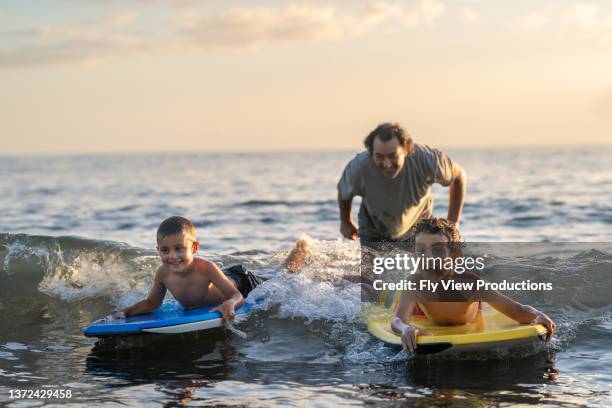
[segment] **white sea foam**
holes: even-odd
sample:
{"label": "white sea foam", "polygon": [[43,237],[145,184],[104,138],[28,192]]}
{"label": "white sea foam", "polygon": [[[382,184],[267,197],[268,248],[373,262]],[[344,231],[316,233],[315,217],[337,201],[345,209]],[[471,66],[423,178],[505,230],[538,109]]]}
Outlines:
{"label": "white sea foam", "polygon": [[144,257],[135,262],[127,262],[120,256],[116,254],[102,254],[94,252],[84,252],[67,261],[60,260],[53,271],[45,276],[39,286],[40,290],[48,295],[58,297],[65,301],[73,302],[89,298],[102,297],[107,297],[116,301],[125,298],[126,303],[134,299],[143,297],[151,286],[155,270],[149,257]]}
{"label": "white sea foam", "polygon": [[11,263],[18,259],[29,259],[33,258],[42,266],[46,268],[48,267],[50,260],[50,254],[49,249],[41,246],[32,246],[20,240],[15,240],[15,241],[3,244],[7,251],[3,262],[4,270],[9,276],[13,274],[13,268],[11,268]]}
{"label": "white sea foam", "polygon": [[341,279],[345,275],[351,275],[358,271],[358,258],[353,245],[348,245],[341,241],[322,241],[314,240],[307,236],[301,236],[308,240],[312,249],[306,264],[299,273],[290,274],[280,270],[276,276],[256,288],[251,296],[264,299],[257,307],[263,311],[278,306],[277,318],[304,318],[307,324],[316,320],[335,321],[351,321],[359,317],[361,312],[360,286]]}

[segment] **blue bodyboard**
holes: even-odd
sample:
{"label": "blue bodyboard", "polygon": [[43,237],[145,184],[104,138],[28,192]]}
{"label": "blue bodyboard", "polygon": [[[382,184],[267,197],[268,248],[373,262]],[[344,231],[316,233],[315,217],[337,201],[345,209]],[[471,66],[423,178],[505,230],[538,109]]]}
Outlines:
{"label": "blue bodyboard", "polygon": [[[199,308],[185,309],[175,301],[165,303],[153,312],[146,314],[131,316],[121,319],[104,318],[95,321],[83,330],[84,335],[90,337],[97,337],[130,335],[150,333],[158,333],[169,334],[189,332],[208,329],[222,326],[221,313],[209,311],[217,306],[208,306]],[[246,303],[235,311],[237,316],[248,313],[255,304]]]}

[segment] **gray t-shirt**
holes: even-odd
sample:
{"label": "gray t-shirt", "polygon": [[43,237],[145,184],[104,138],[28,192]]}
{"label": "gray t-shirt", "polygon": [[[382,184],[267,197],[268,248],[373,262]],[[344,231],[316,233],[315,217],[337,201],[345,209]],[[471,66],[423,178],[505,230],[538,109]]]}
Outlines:
{"label": "gray t-shirt", "polygon": [[407,158],[399,175],[393,179],[386,178],[375,164],[373,158],[367,150],[357,155],[346,166],[338,184],[338,189],[342,199],[347,200],[360,195],[362,200],[359,216],[360,236],[373,240],[381,239],[402,240],[410,229],[419,219],[433,216],[433,202],[431,194],[431,185],[435,182],[447,187],[452,183],[455,164],[443,153],[427,146],[415,144],[413,153]]}

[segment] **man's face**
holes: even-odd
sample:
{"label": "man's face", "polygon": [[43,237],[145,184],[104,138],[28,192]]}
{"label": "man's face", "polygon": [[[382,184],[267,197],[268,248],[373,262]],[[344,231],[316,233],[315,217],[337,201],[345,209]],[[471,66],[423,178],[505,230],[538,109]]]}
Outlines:
{"label": "man's face", "polygon": [[381,171],[386,178],[392,179],[398,176],[404,165],[406,155],[406,151],[400,144],[397,138],[393,137],[387,141],[381,141],[379,137],[376,137],[373,142],[372,151],[373,158],[376,165]]}
{"label": "man's face", "polygon": [[178,234],[174,235],[166,236],[158,240],[158,244],[157,248],[162,262],[170,271],[178,273],[183,272],[193,264],[194,255],[197,251],[199,244],[184,234]]}
{"label": "man's face", "polygon": [[436,262],[427,262],[428,267],[424,267],[422,271],[439,273],[446,272],[443,268],[445,258],[450,257],[449,240],[447,237],[440,234],[418,233],[415,238],[415,256],[424,256],[425,258],[436,259]]}

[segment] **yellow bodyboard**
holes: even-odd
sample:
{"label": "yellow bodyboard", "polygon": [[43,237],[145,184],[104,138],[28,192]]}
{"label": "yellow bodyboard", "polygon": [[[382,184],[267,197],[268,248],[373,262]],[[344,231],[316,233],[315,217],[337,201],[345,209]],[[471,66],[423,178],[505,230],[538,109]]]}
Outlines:
{"label": "yellow bodyboard", "polygon": [[[417,341],[417,349],[422,345],[444,345],[444,347],[430,347],[431,352],[446,351],[477,350],[497,347],[504,345],[514,345],[527,344],[541,339],[547,334],[547,329],[541,325],[522,325],[502,314],[483,302],[483,307],[474,321],[466,325],[448,326],[437,326],[426,318],[421,316],[413,317],[410,323],[417,327],[427,330],[433,334],[429,336],[418,336]],[[399,298],[399,293],[384,294],[381,300],[381,304],[374,304],[367,307],[364,312],[369,333],[386,343],[400,345],[402,339],[391,330],[391,323]],[[386,298],[393,295],[393,299]],[[423,351],[429,347],[423,347]]]}

